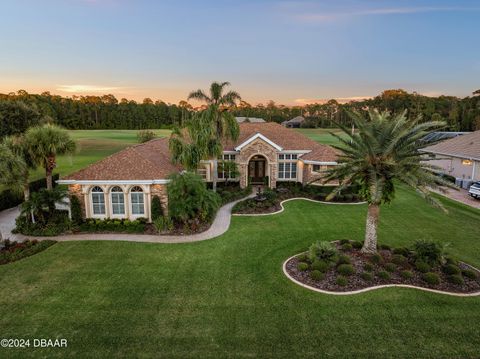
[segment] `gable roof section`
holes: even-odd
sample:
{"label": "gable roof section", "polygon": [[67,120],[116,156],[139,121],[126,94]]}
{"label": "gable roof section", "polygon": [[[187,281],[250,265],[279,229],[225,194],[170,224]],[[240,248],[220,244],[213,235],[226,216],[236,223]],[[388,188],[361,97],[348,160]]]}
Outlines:
{"label": "gable roof section", "polygon": [[160,138],[141,144],[132,146],[120,151],[92,164],[85,168],[61,179],[64,180],[91,181],[105,181],[154,180],[165,179],[169,174],[180,171],[181,167],[171,163],[171,158],[168,146],[168,138]]}
{"label": "gable roof section", "polygon": [[244,147],[255,140],[259,138],[261,139],[279,151],[283,151],[282,147],[281,147],[260,133],[256,133],[256,134],[252,136],[242,143],[235,147],[235,151],[239,151]]}
{"label": "gable roof section", "polygon": [[421,151],[424,152],[432,153],[462,158],[480,160],[480,131],[475,131],[475,132],[467,134],[443,141],[434,145],[423,148]]}

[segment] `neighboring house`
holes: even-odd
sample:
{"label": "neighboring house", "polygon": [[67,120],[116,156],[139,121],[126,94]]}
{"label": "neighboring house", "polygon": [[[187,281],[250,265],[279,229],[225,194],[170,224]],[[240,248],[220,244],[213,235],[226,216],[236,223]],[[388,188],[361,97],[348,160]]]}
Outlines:
{"label": "neighboring house", "polygon": [[442,168],[445,174],[451,175],[456,178],[457,182],[462,182],[461,185],[466,188],[471,182],[480,180],[480,130],[472,133],[466,134],[452,138],[424,148],[420,151],[427,153],[429,157],[434,159],[429,162]]}
{"label": "neighboring house", "polygon": [[294,118],[287,121],[282,122],[282,125],[288,128],[300,128],[302,123],[306,120],[305,119],[303,116],[298,116]]}
{"label": "neighboring house", "polygon": [[422,138],[422,142],[425,144],[446,140],[452,138],[453,138],[467,134],[471,133],[469,132],[463,132],[439,131],[435,131],[437,132],[432,132]]}
{"label": "neighboring house", "polygon": [[265,120],[261,118],[249,117],[235,117],[238,123],[264,123],[265,121]]}
{"label": "neighboring house", "polygon": [[[158,195],[166,211],[168,198],[166,187],[169,174],[181,171],[182,167],[171,162],[168,138],[160,138],[141,144],[129,147],[89,166],[58,181],[58,183],[68,185],[70,193],[78,197],[86,218],[125,218],[134,219],[140,217],[145,217],[151,220],[151,212],[150,207],[152,196]],[[238,140],[224,143],[222,160],[237,162],[239,173],[237,180],[242,188],[250,184],[260,184],[275,188],[278,182],[285,181],[307,183],[322,176],[322,172],[336,165],[337,152],[329,146],[320,144],[295,131],[291,131],[277,123],[240,123],[240,134]],[[225,181],[226,176],[218,166],[218,160],[207,160],[202,162],[199,172],[207,182],[211,182],[216,171],[218,181]]]}

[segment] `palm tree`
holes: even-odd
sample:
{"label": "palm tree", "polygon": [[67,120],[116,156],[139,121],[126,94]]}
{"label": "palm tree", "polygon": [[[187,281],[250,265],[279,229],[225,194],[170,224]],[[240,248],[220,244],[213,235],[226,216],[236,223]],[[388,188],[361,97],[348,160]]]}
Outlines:
{"label": "palm tree", "polygon": [[436,129],[445,125],[442,121],[419,123],[420,117],[413,121],[407,119],[406,112],[392,116],[387,112],[380,113],[376,110],[369,110],[369,118],[365,118],[357,112],[349,113],[357,130],[354,134],[349,128],[339,123],[335,123],[344,132],[344,136],[333,135],[340,141],[341,145],[335,146],[341,153],[338,160],[339,165],[328,171],[322,181],[325,183],[331,181],[339,181],[339,186],[326,198],[331,199],[347,187],[353,184],[360,184],[360,193],[368,203],[365,238],[362,253],[375,253],[377,249],[377,230],[381,204],[390,202],[394,197],[396,183],[402,183],[413,188],[430,203],[443,209],[442,205],[429,194],[431,189],[441,189],[440,185],[452,186],[433,173],[437,168],[426,163],[424,158],[419,150],[424,136]]}
{"label": "palm tree", "polygon": [[0,185],[6,186],[15,190],[22,188],[23,180],[23,175],[26,169],[26,165],[22,158],[18,156],[6,145],[2,143],[0,146]]}
{"label": "palm tree", "polygon": [[10,136],[5,138],[3,142],[13,153],[24,161],[25,165],[24,170],[22,175],[23,185],[24,200],[28,202],[30,195],[30,189],[29,180],[30,170],[35,170],[40,163],[37,163],[35,158],[32,157],[31,152],[31,147],[27,141],[26,141],[24,136]]}
{"label": "palm tree", "polygon": [[53,186],[52,176],[53,170],[56,166],[56,158],[58,155],[73,154],[77,145],[73,141],[67,131],[55,125],[49,124],[45,125],[32,127],[27,130],[25,135],[25,139],[30,149],[30,154],[35,161],[42,164],[45,169],[47,185],[47,189],[51,190]]}
{"label": "palm tree", "polygon": [[[208,96],[202,89],[194,91],[189,94],[188,99],[193,99],[205,102],[207,105],[207,109],[203,113],[209,123],[215,130],[215,134],[208,143],[211,148],[206,150],[216,157],[222,153],[221,146],[221,142],[226,139],[235,140],[239,137],[239,127],[235,117],[227,110],[231,107],[236,105],[236,102],[241,100],[241,96],[235,91],[229,91],[224,94],[224,89],[231,84],[228,82],[213,82],[210,87]],[[213,189],[216,190],[217,178],[216,160],[213,174]]]}

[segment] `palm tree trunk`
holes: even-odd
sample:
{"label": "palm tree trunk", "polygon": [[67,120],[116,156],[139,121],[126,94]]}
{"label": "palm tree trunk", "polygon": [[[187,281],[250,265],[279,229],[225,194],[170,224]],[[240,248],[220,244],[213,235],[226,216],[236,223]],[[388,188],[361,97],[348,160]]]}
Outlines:
{"label": "palm tree trunk", "polygon": [[46,178],[47,190],[52,190],[53,188],[53,181],[52,177],[53,169],[55,168],[56,164],[56,160],[54,156],[49,156],[47,160],[46,167]]}
{"label": "palm tree trunk", "polygon": [[212,188],[215,193],[217,189],[217,185],[218,169],[218,160],[214,160],[213,172],[212,181]]}
{"label": "palm tree trunk", "polygon": [[364,244],[361,251],[363,253],[368,253],[372,254],[377,252],[377,231],[379,218],[380,208],[378,204],[369,204],[367,213],[366,228],[365,239]]}

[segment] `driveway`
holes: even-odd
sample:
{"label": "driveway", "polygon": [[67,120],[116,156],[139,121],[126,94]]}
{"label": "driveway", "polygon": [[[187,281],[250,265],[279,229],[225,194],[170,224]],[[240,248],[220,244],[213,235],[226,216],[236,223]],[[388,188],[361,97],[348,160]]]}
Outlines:
{"label": "driveway", "polygon": [[0,231],[4,239],[17,240],[22,240],[21,235],[17,235],[10,232],[15,228],[15,220],[20,213],[19,207],[15,207],[0,212]]}
{"label": "driveway", "polygon": [[480,200],[472,198],[468,193],[468,191],[464,189],[460,189],[456,190],[455,189],[447,188],[445,193],[436,192],[442,195],[451,199],[465,204],[474,208],[480,209]]}

